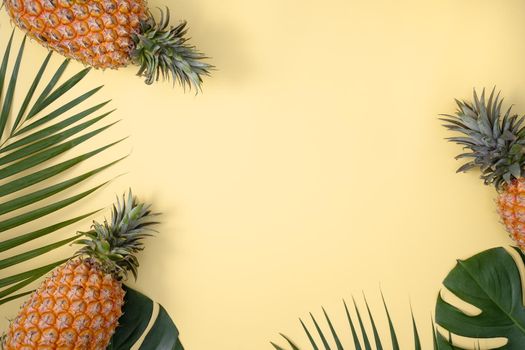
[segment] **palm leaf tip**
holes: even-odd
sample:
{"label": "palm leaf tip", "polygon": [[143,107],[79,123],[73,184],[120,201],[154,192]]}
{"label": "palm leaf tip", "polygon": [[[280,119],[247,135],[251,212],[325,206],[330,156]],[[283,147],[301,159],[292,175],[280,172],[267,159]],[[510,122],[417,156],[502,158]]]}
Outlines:
{"label": "palm leaf tip", "polygon": [[390,334],[392,345],[393,350],[397,350],[399,349],[399,345],[396,332],[390,314],[387,304],[385,300],[383,292],[380,289],[380,292],[385,312],[385,313],[387,317]]}
{"label": "palm leaf tip", "polygon": [[[385,329],[377,327],[376,323],[379,315],[373,314],[364,295],[363,303],[366,310],[364,319],[361,310],[364,307],[359,307],[353,296],[352,298],[355,309],[355,316],[352,315],[345,300],[343,298],[344,313],[348,322],[348,333],[346,334],[340,330],[336,330],[332,318],[328,313],[325,308],[322,308],[323,315],[330,333],[324,333],[320,324],[313,314],[309,314],[312,320],[313,327],[310,329],[302,319],[299,319],[301,325],[312,350],[318,350],[320,349],[329,350],[333,349],[331,343],[335,344],[337,350],[341,350],[351,348],[358,350],[379,350],[384,347],[379,339],[384,338],[390,335],[392,342],[392,349],[400,349],[397,338],[397,334],[394,328],[394,323],[390,315],[389,309],[382,292],[381,293],[384,310],[384,314],[388,321],[388,332],[382,333]],[[419,334],[413,313],[411,308],[412,323],[414,348],[417,350],[421,349]],[[282,337],[287,340],[288,344],[292,350],[299,350],[299,347],[287,337],[281,334]],[[370,341],[371,334],[366,330],[372,330],[373,335],[376,345],[372,345]],[[283,346],[271,342],[275,349],[285,349]],[[345,339],[351,339],[350,344],[346,345],[343,341]],[[318,344],[314,338],[314,333],[316,333],[320,342]],[[328,339],[327,334],[331,334],[331,339]],[[453,350],[448,348],[444,348],[441,350]],[[357,334],[360,330],[360,336]]]}
{"label": "palm leaf tip", "polygon": [[272,342],[269,343],[277,350],[285,350],[285,349],[276,344]]}

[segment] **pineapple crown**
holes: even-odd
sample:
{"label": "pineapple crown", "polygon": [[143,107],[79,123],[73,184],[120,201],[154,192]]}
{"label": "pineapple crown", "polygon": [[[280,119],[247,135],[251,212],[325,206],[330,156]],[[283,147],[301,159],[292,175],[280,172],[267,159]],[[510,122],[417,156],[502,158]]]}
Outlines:
{"label": "pineapple crown", "polygon": [[495,97],[495,89],[493,89],[486,103],[484,89],[479,99],[475,89],[473,95],[473,102],[456,100],[458,108],[454,116],[445,114],[441,120],[445,122],[444,128],[464,134],[462,136],[446,138],[450,141],[463,146],[465,152],[458,155],[455,159],[469,159],[456,172],[465,172],[476,167],[481,170],[481,177],[486,185],[493,184],[498,191],[514,179],[522,177],[525,163],[525,128],[521,126],[525,118],[511,113],[512,105],[508,108],[502,117],[501,113],[502,101],[499,91]]}
{"label": "pineapple crown", "polygon": [[172,79],[174,84],[178,82],[185,88],[187,84],[191,90],[193,86],[198,92],[201,88],[202,76],[209,75],[213,66],[202,61],[206,56],[198,51],[195,47],[187,44],[188,39],[184,37],[187,33],[186,22],[182,22],[176,26],[169,26],[170,16],[169,8],[165,12],[159,9],[160,13],[160,19],[158,23],[150,12],[146,19],[141,21],[140,32],[132,35],[135,46],[131,53],[131,57],[134,63],[141,67],[136,75],[145,77],[145,83],[150,84],[161,79],[168,80]]}
{"label": "pineapple crown", "polygon": [[81,232],[86,238],[75,241],[74,243],[84,245],[74,256],[87,257],[95,261],[100,264],[103,270],[120,278],[125,278],[129,270],[136,280],[139,263],[135,255],[138,252],[144,249],[144,245],[142,241],[145,237],[152,236],[151,232],[156,232],[150,227],[159,223],[152,219],[159,214],[150,212],[150,205],[139,202],[130,189],[127,198],[124,194],[121,201],[117,196],[117,202],[113,205],[111,221],[104,220],[103,224],[94,221],[89,232]]}

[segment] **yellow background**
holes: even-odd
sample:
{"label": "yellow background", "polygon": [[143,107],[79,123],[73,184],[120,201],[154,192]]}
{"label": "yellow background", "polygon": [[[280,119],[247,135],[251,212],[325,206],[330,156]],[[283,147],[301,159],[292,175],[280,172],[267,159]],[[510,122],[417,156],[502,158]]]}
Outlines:
{"label": "yellow background", "polygon": [[[204,93],[196,96],[164,84],[145,86],[131,67],[117,71],[93,71],[81,86],[85,88],[106,84],[96,99],[112,98],[117,111],[106,121],[123,120],[109,132],[97,137],[93,146],[130,134],[130,139],[78,169],[87,169],[130,152],[129,158],[81,188],[126,173],[68,213],[67,217],[111,204],[115,195],[131,186],[140,197],[151,201],[163,214],[161,232],[140,256],[142,264],[137,287],[164,305],[180,328],[182,340],[188,350],[270,349],[269,340],[281,342],[277,333],[282,331],[306,346],[297,318],[307,318],[310,310],[320,317],[322,304],[333,317],[336,326],[349,335],[340,299],[355,296],[361,304],[363,290],[374,312],[380,315],[379,327],[385,328],[379,292],[382,288],[399,331],[402,350],[411,348],[410,302],[423,331],[423,341],[430,344],[430,317],[440,283],[455,261],[491,247],[510,243],[494,209],[494,189],[482,185],[477,174],[455,175],[459,163],[452,158],[461,149],[442,140],[448,135],[437,120],[438,113],[454,112],[453,97],[470,98],[472,87],[498,87],[519,112],[525,112],[525,5],[524,1],[438,0],[428,1],[284,0],[253,1],[239,0],[172,0],[168,2],[150,1],[151,8],[168,5],[176,19],[187,18],[193,43],[207,53],[218,68],[204,84]],[[24,85],[47,51],[31,41],[26,52]],[[0,47],[2,53],[11,27],[4,10],[0,16]],[[0,329],[4,329],[18,307],[16,303],[0,307]],[[89,227],[88,219],[68,231]],[[69,75],[82,67],[77,63],[70,65]],[[65,212],[47,219],[64,218]]]}

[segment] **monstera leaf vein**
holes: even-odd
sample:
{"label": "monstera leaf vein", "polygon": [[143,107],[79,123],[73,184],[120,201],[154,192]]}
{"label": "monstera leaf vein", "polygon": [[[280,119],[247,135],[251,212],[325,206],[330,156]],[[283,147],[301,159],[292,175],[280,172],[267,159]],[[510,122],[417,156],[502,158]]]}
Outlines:
{"label": "monstera leaf vein", "polygon": [[[523,304],[523,289],[520,272],[517,264],[523,264],[523,256],[514,249],[508,251],[501,247],[487,250],[465,260],[460,260],[444,280],[443,284],[448,290],[464,302],[479,309],[481,313],[475,312],[471,313],[465,305],[447,302],[439,293],[436,303],[436,322],[450,334],[471,338],[474,343],[481,338],[490,338],[495,339],[506,338],[508,343],[503,348],[508,349],[522,349],[525,344],[525,308]],[[446,339],[438,335],[436,340],[439,346],[448,341],[448,346],[444,349],[456,349],[450,339]]]}
{"label": "monstera leaf vein", "polygon": [[322,308],[325,319],[328,325],[333,338],[336,344],[338,350],[343,350],[343,347],[338,335],[333,325],[331,320],[326,311],[324,308]]}
{"label": "monstera leaf vein", "polygon": [[478,286],[482,290],[486,293],[487,296],[494,305],[496,305],[499,310],[508,317],[508,318],[521,332],[525,334],[525,325],[515,318],[512,313],[512,310],[508,310],[503,306],[501,304],[495,296],[490,293],[490,289],[485,286],[475,272],[470,269],[468,265],[463,262],[464,261],[459,260],[458,263]]}

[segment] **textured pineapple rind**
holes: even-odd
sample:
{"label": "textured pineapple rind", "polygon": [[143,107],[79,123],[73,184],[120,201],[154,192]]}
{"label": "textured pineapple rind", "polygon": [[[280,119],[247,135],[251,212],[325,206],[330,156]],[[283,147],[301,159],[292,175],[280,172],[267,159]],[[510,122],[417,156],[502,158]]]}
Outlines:
{"label": "textured pineapple rind", "polygon": [[56,51],[69,58],[74,59],[95,68],[104,68],[116,69],[131,64],[130,55],[134,45],[132,35],[137,33],[140,28],[140,22],[147,18],[147,11],[146,2],[138,0],[4,0],[6,9],[15,25],[25,32],[31,38],[48,48]]}
{"label": "textured pineapple rind", "polygon": [[499,193],[497,200],[498,213],[500,214],[502,221],[510,237],[514,240],[521,250],[525,250],[525,178],[519,178],[514,180]]}
{"label": "textured pineapple rind", "polygon": [[6,334],[4,345],[4,350],[37,349],[52,349],[61,348],[68,349],[99,350],[106,349],[115,330],[122,312],[125,292],[122,288],[122,283],[113,276],[103,272],[98,264],[90,259],[73,259],[64,265],[57,268],[51,274],[30,297],[28,301],[24,303],[18,315],[11,323]]}

